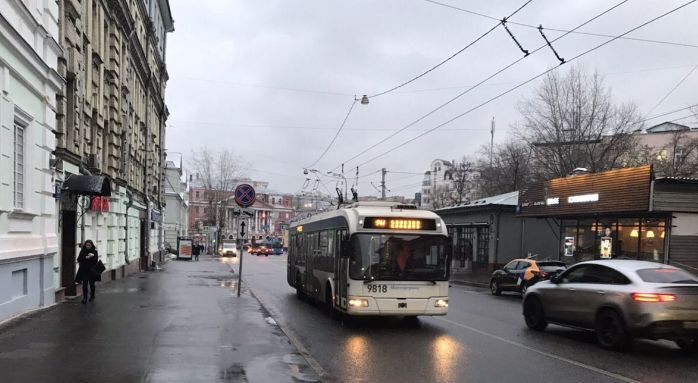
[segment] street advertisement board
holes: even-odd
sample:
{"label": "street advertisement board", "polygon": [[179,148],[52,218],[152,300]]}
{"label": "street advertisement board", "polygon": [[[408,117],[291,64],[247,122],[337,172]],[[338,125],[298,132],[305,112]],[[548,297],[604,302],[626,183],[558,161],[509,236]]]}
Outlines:
{"label": "street advertisement board", "polygon": [[564,238],[564,256],[572,257],[574,254],[575,238],[573,237],[568,237],[570,236]]}
{"label": "street advertisement board", "polygon": [[192,247],[193,243],[191,239],[187,238],[178,238],[178,254],[177,259],[192,259]]}

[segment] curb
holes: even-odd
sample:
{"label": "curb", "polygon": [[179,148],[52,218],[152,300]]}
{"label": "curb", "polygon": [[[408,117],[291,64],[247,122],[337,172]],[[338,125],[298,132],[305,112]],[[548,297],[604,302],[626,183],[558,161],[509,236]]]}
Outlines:
{"label": "curb", "polygon": [[[246,287],[250,294],[260,305],[265,310],[266,310],[275,322],[278,327],[288,339],[291,344],[306,361],[308,365],[317,375],[321,382],[329,382],[333,381],[329,375],[313,357],[301,342],[292,330],[286,326],[284,322],[279,320],[279,315],[272,309],[257,295],[254,292],[248,284],[242,278],[242,282]],[[235,273],[234,268],[230,266],[230,270]]]}
{"label": "curb", "polygon": [[272,317],[281,331],[283,332],[300,355],[305,359],[308,364],[318,376],[321,382],[325,382],[332,381],[329,375],[313,357],[291,330],[278,320],[278,315],[266,305],[262,299],[255,294],[249,286],[246,287],[252,297],[256,299],[259,303]]}

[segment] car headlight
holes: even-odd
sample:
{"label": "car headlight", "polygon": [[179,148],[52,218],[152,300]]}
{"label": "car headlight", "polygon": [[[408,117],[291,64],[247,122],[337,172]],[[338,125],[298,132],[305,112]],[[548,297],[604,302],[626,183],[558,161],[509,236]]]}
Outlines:
{"label": "car headlight", "polygon": [[448,306],[448,300],[443,299],[439,299],[435,301],[435,307],[442,308],[447,308]]}
{"label": "car headlight", "polygon": [[350,305],[348,306],[357,307],[368,307],[369,305],[369,303],[367,299],[350,299],[348,303]]}

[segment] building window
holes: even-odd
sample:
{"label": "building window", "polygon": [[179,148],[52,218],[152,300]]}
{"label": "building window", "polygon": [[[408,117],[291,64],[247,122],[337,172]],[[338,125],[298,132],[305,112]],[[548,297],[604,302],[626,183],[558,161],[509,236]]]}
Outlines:
{"label": "building window", "polygon": [[199,197],[199,191],[196,191],[195,194],[195,198],[198,199]]}
{"label": "building window", "polygon": [[24,152],[25,126],[21,125],[19,122],[15,121],[14,126],[14,171],[15,175],[14,180],[14,207],[20,209],[24,208]]}

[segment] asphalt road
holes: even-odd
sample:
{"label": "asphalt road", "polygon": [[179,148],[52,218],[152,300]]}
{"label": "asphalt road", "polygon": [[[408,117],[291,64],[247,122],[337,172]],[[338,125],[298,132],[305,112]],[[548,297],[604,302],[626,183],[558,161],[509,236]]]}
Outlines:
{"label": "asphalt road", "polygon": [[309,356],[310,361],[323,375],[325,381],[358,382],[599,382],[698,382],[697,357],[684,354],[670,342],[636,341],[631,349],[622,353],[603,350],[597,346],[592,333],[552,325],[543,333],[535,333],[526,328],[520,312],[521,299],[516,295],[494,297],[485,289],[454,285],[450,290],[449,314],[444,317],[421,317],[417,325],[397,318],[366,318],[351,326],[345,326],[312,304],[298,300],[293,289],[286,282],[286,256],[260,257],[245,255],[244,261],[243,280],[299,348]]}

